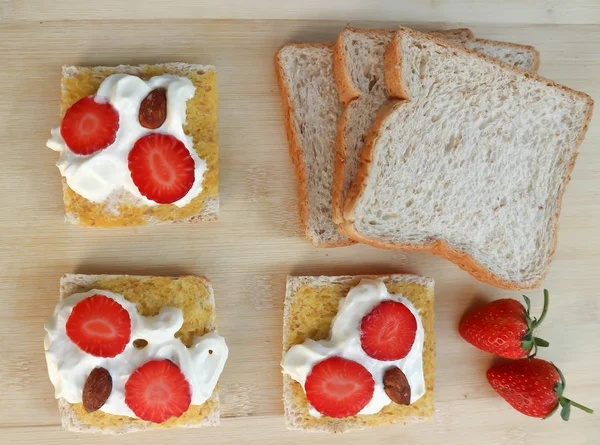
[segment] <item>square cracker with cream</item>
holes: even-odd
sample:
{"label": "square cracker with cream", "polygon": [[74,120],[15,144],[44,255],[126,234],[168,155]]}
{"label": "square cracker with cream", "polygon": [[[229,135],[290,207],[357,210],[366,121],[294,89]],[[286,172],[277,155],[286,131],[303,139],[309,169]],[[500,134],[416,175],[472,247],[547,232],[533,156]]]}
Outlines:
{"label": "square cracker with cream", "polygon": [[109,196],[104,202],[98,203],[92,202],[73,191],[62,177],[66,221],[77,225],[100,227],[131,226],[180,222],[195,222],[217,219],[219,210],[218,177],[218,100],[216,71],[214,67],[181,63],[164,63],[166,64],[132,66],[122,65],[113,67],[99,66],[64,66],[62,70],[61,91],[61,120],[69,108],[80,99],[95,94],[101,83],[110,75],[119,73],[135,75],[145,80],[155,76],[170,74],[189,78],[196,88],[195,95],[187,103],[184,133],[192,137],[194,149],[200,158],[206,161],[207,167],[203,180],[201,193],[183,208],[172,204],[164,204],[149,206],[139,203],[130,193],[123,191]]}
{"label": "square cracker with cream", "polygon": [[[73,294],[85,292],[95,289],[109,291],[123,295],[126,300],[136,303],[138,312],[145,316],[155,315],[165,306],[177,307],[183,311],[184,323],[176,335],[189,348],[195,336],[201,336],[216,329],[216,318],[213,287],[205,277],[183,276],[178,278],[143,276],[113,275],[91,275],[67,274],[62,277],[60,284],[60,300]],[[219,398],[217,386],[209,399],[201,405],[191,405],[180,418],[172,418],[160,424],[129,417],[119,416],[98,411],[90,413],[86,412],[82,403],[72,404],[63,399],[58,400],[63,428],[74,432],[120,434],[151,429],[162,429],[176,427],[185,427],[192,428],[219,425]]]}
{"label": "square cracker with cream", "polygon": [[425,334],[423,353],[423,367],[426,389],[424,396],[409,406],[391,403],[375,414],[359,415],[340,419],[326,416],[314,417],[309,412],[309,403],[301,385],[284,373],[283,396],[287,429],[335,433],[345,432],[351,430],[398,423],[420,422],[430,420],[434,411],[433,398],[435,362],[434,307],[434,283],[431,279],[413,275],[394,274],[396,275],[375,275],[322,277],[304,276],[288,277],[284,307],[283,355],[294,345],[303,343],[307,339],[319,340],[328,338],[333,319],[337,313],[340,299],[346,296],[349,290],[365,278],[380,279],[385,283],[389,292],[393,294],[401,294],[411,301],[420,314]]}

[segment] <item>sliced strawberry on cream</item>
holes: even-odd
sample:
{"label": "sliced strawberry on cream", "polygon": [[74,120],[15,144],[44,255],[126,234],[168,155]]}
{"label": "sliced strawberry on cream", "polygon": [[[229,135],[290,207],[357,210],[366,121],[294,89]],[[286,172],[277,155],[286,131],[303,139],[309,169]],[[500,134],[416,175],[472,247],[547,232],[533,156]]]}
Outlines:
{"label": "sliced strawberry on cream", "polygon": [[415,316],[403,303],[390,300],[381,303],[362,319],[361,326],[361,345],[363,349],[370,357],[384,361],[391,361],[403,358],[409,353],[414,343],[417,329],[417,324]]}
{"label": "sliced strawberry on cream", "polygon": [[184,197],[192,187],[194,180],[195,167],[193,159],[183,143],[173,136],[159,133],[152,133],[137,140],[128,156],[128,164],[132,179],[141,194],[152,201],[162,204],[172,203]]}
{"label": "sliced strawberry on cream", "polygon": [[307,399],[316,410],[329,417],[340,418],[357,415],[372,398],[374,390],[374,381],[369,371],[357,362],[337,357],[331,357],[315,365],[306,380],[305,387]]}
{"label": "sliced strawberry on cream", "polygon": [[117,132],[119,128],[119,115],[112,105],[105,100],[93,96],[89,96],[78,101],[68,109],[61,123],[60,130],[61,135],[67,145],[72,152],[81,155],[90,155],[109,146],[115,141]]}
{"label": "sliced strawberry on cream", "polygon": [[123,352],[130,340],[131,332],[131,319],[128,312],[116,301],[103,295],[98,294],[84,299],[74,306],[66,325],[66,332],[69,338],[81,349],[89,354],[99,357],[114,357]]}
{"label": "sliced strawberry on cream", "polygon": [[152,360],[139,367],[129,378],[125,386],[125,402],[140,419],[157,423],[161,423],[172,417],[180,417],[189,407],[191,403],[191,388],[185,376],[177,366],[169,360]]}

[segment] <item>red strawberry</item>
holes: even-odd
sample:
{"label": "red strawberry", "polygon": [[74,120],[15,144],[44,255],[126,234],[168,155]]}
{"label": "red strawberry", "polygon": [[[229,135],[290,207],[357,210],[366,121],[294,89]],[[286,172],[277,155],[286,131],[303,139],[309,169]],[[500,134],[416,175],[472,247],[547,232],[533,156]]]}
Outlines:
{"label": "red strawberry", "polygon": [[95,96],[89,96],[80,100],[71,106],[67,111],[61,123],[60,132],[67,145],[72,152],[82,155],[89,155],[97,151],[105,148],[115,141],[117,131],[119,127],[119,115],[109,102],[98,102]]}
{"label": "red strawberry", "polygon": [[94,356],[111,358],[123,352],[130,340],[131,330],[131,322],[129,313],[116,301],[103,295],[94,295],[80,301],[74,306],[66,324],[66,332],[69,338],[83,351]]}
{"label": "red strawberry", "polygon": [[195,173],[195,163],[188,150],[183,143],[173,136],[159,133],[152,133],[139,139],[134,145],[128,156],[128,164],[132,179],[142,195],[153,201],[163,204],[172,203],[184,197],[193,186]]}
{"label": "red strawberry", "polygon": [[361,345],[366,354],[373,358],[383,361],[391,361],[400,359],[406,356],[411,349],[416,336],[417,324],[415,317],[403,303],[389,300],[381,303],[362,319],[361,326]]}
{"label": "red strawberry", "polygon": [[367,405],[373,396],[374,388],[374,381],[370,372],[361,365],[353,361],[338,357],[331,357],[320,362],[314,366],[305,383],[306,396],[311,405],[320,413],[330,417],[341,418],[355,415]]}
{"label": "red strawberry", "polygon": [[518,411],[529,416],[541,418],[547,418],[555,412],[559,405],[562,406],[561,417],[565,420],[569,419],[571,405],[591,414],[592,410],[562,396],[566,383],[564,376],[559,369],[549,362],[535,358],[527,358],[508,362],[490,368],[487,372],[487,379],[493,389]]}
{"label": "red strawberry", "polygon": [[487,304],[468,313],[464,316],[459,325],[459,333],[465,340],[478,348],[505,358],[516,359],[526,357],[533,349],[534,354],[538,347],[546,347],[550,344],[544,340],[533,336],[534,329],[538,327],[545,318],[548,308],[549,296],[548,291],[544,289],[544,307],[539,320],[535,318],[531,319],[530,314],[530,301],[528,297],[524,296],[527,308],[517,301],[512,299],[500,299]]}
{"label": "red strawberry", "polygon": [[161,423],[172,417],[180,417],[189,407],[191,403],[191,387],[179,367],[169,360],[152,360],[139,367],[129,378],[125,385],[125,403],[140,419],[157,423]]}

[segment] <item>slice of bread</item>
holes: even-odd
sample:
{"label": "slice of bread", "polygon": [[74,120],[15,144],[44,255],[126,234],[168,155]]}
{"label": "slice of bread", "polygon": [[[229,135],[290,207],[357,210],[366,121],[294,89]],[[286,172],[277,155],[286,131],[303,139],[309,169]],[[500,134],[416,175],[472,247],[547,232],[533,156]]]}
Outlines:
{"label": "slice of bread", "polygon": [[[136,303],[139,313],[146,316],[156,315],[162,307],[168,306],[180,308],[184,316],[184,324],[176,336],[189,347],[195,336],[206,334],[216,329],[216,320],[214,294],[211,284],[205,277],[183,276],[178,278],[143,276],[111,275],[91,275],[67,274],[62,277],[60,284],[60,300],[66,298],[72,294],[86,292],[93,289],[106,290],[123,295],[126,300]],[[192,405],[180,418],[172,418],[161,424],[157,424],[133,418],[113,415],[98,411],[87,413],[81,403],[71,404],[62,398],[58,400],[63,426],[68,431],[90,433],[120,434],[152,429],[162,429],[174,427],[187,427],[192,428],[219,425],[219,399],[217,386],[210,398],[203,405]]]}
{"label": "slice of bread", "polygon": [[101,203],[93,203],[70,189],[63,177],[63,195],[67,222],[84,226],[104,227],[127,226],[181,222],[195,222],[217,219],[219,207],[218,182],[218,99],[215,68],[211,66],[196,65],[181,63],[164,63],[166,64],[133,66],[121,65],[113,67],[97,66],[64,66],[62,71],[61,92],[61,119],[70,106],[79,100],[95,93],[104,79],[112,74],[119,73],[135,75],[145,80],[157,75],[170,74],[189,78],[196,88],[195,96],[187,102],[187,120],[183,131],[192,137],[195,149],[200,158],[206,160],[207,168],[203,180],[203,187],[200,194],[184,207],[178,207],[173,204],[150,206],[143,205],[137,198],[125,191],[113,194]]}
{"label": "slice of bread", "polygon": [[381,110],[366,139],[356,176],[345,203],[343,231],[356,240],[384,248],[430,251],[452,261],[479,279],[497,286],[511,289],[535,287],[545,275],[555,249],[558,220],[562,196],[591,117],[594,102],[589,96],[454,44],[407,29],[400,29],[389,45],[385,57],[385,75],[388,89],[392,95],[406,100],[388,102]]}
{"label": "slice of bread", "polygon": [[275,55],[275,63],[278,81],[283,103],[286,129],[290,152],[299,184],[299,201],[300,217],[307,238],[315,247],[334,247],[345,246],[355,243],[339,233],[332,219],[331,193],[333,181],[333,168],[335,153],[335,142],[336,126],[342,111],[342,106],[338,99],[332,68],[333,44],[290,44],[281,48]]}
{"label": "slice of bread", "polygon": [[[284,109],[285,124],[290,153],[298,181],[300,218],[307,238],[315,247],[337,247],[351,245],[355,242],[338,233],[337,227],[332,218],[332,200],[333,172],[336,153],[335,141],[337,124],[343,108],[339,101],[333,74],[333,45],[324,43],[316,44],[291,44],[283,46],[275,55],[275,67]],[[468,38],[470,31],[462,29],[441,32],[457,38]]]}
{"label": "slice of bread", "polygon": [[[375,119],[378,110],[389,98],[385,85],[384,60],[384,52],[396,32],[391,30],[346,28],[339,33],[334,48],[334,74],[340,99],[346,106],[338,123],[336,139],[336,158],[334,168],[334,180],[332,196],[333,219],[336,224],[343,224],[343,207],[346,196],[356,174],[360,152],[363,146],[366,133]],[[467,29],[442,32],[437,31],[428,34],[453,42],[503,61],[511,65],[535,72],[539,65],[539,52],[531,46],[480,39],[475,39],[471,31]]]}
{"label": "slice of bread", "polygon": [[328,276],[313,277],[309,276],[287,277],[283,327],[283,356],[294,345],[303,343],[307,339],[319,340],[328,338],[333,318],[337,314],[340,299],[346,296],[349,290],[356,285],[364,278],[380,279],[385,283],[390,293],[401,294],[410,300],[417,309],[421,317],[425,333],[425,340],[423,352],[423,364],[426,392],[419,400],[408,406],[391,403],[375,414],[361,415],[339,419],[326,416],[316,417],[310,415],[308,401],[301,385],[289,376],[283,375],[283,397],[286,423],[287,429],[333,433],[397,423],[422,422],[430,419],[434,411],[433,398],[435,363],[434,303],[434,283],[432,279],[411,275],[394,274],[396,275]]}

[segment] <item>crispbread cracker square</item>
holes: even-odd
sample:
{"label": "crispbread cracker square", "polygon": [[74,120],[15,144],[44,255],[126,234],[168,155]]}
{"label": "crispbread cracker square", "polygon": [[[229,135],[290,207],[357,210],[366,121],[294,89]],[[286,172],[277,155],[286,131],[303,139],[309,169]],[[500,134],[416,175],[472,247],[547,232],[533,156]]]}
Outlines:
{"label": "crispbread cracker square", "polygon": [[104,79],[113,74],[118,73],[136,75],[145,80],[157,75],[170,74],[189,78],[196,88],[195,96],[187,102],[185,132],[192,137],[195,150],[200,158],[206,160],[207,168],[203,180],[202,192],[187,205],[181,208],[171,204],[164,204],[153,206],[146,206],[126,191],[117,192],[111,195],[103,203],[94,203],[76,193],[68,187],[66,180],[62,178],[66,221],[77,225],[100,227],[131,226],[180,222],[195,222],[217,219],[219,210],[218,177],[218,100],[216,70],[213,66],[196,65],[183,63],[163,63],[165,64],[132,66],[122,65],[112,67],[102,66],[64,66],[62,70],[61,91],[61,119],[70,106],[79,100],[95,93]]}
{"label": "crispbread cracker square", "polygon": [[390,293],[401,294],[410,300],[419,311],[425,332],[423,355],[423,364],[426,392],[418,401],[408,406],[391,403],[376,414],[362,415],[339,419],[326,416],[316,417],[309,415],[309,404],[301,385],[287,375],[283,375],[283,396],[286,425],[288,429],[332,433],[339,433],[352,430],[398,423],[424,422],[430,419],[434,411],[433,398],[435,363],[435,342],[433,306],[434,300],[434,283],[432,279],[414,275],[395,274],[395,275],[323,276],[291,276],[287,278],[286,294],[284,306],[283,337],[283,355],[294,345],[302,343],[307,339],[318,340],[328,338],[332,321],[337,313],[340,299],[346,296],[349,290],[365,278],[378,279],[383,280]]}
{"label": "crispbread cracker square", "polygon": [[[216,326],[216,318],[213,288],[206,277],[182,276],[177,278],[144,276],[112,275],[94,275],[66,274],[60,280],[60,296],[61,300],[75,293],[85,292],[94,289],[105,290],[121,294],[129,301],[136,302],[139,313],[146,316],[157,315],[161,307],[170,306],[182,309],[184,316],[184,324],[176,335],[188,347],[196,335],[203,335],[214,330]],[[193,428],[219,425],[219,398],[217,386],[209,399],[203,405],[192,405],[180,418],[172,418],[161,424],[157,424],[133,418],[108,414],[101,411],[89,413],[84,410],[82,403],[72,404],[63,399],[58,400],[63,427],[69,431],[89,433],[120,434],[145,430],[179,427]]]}

